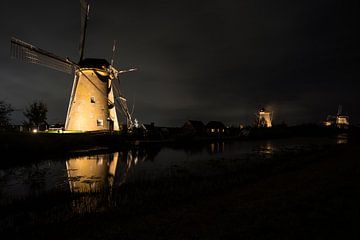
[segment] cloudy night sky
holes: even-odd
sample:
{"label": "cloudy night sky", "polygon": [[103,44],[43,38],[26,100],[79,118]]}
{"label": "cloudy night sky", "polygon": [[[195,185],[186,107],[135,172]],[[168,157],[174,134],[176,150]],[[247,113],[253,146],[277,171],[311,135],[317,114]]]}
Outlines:
{"label": "cloudy night sky", "polygon": [[[154,122],[158,125],[179,126],[190,118],[205,121],[220,120],[227,124],[251,123],[257,110],[264,107],[274,112],[274,123],[284,122],[294,124],[322,121],[329,114],[336,114],[338,105],[343,105],[343,114],[349,114],[351,123],[360,123],[359,93],[360,87],[360,51],[359,44],[360,2],[355,0],[341,1],[328,0],[308,1],[269,0],[149,1],[140,0],[124,1],[91,1],[91,5],[85,50],[85,57],[105,58],[110,60],[113,40],[118,42],[114,65],[119,68],[138,67],[140,71],[123,75],[121,81],[123,93],[127,96],[130,108],[135,104],[134,116],[142,123]],[[1,0],[0,99],[12,104],[17,111],[13,114],[14,123],[20,123],[23,119],[22,110],[32,101],[38,99],[48,103],[48,123],[64,122],[73,80],[73,76],[47,68],[10,59],[10,38],[14,36],[57,55],[79,61],[80,19],[80,1],[17,1]]]}

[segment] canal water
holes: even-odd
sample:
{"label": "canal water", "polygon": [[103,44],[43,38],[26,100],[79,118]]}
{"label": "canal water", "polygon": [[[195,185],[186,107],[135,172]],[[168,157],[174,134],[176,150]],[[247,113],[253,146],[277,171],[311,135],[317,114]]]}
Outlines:
{"label": "canal water", "polygon": [[50,159],[24,166],[0,170],[0,205],[4,206],[16,200],[40,195],[54,190],[75,193],[90,193],[103,192],[126,183],[130,183],[139,181],[143,182],[180,175],[185,172],[194,176],[207,176],[218,173],[219,169],[213,164],[208,164],[216,161],[220,161],[231,166],[233,160],[240,161],[249,159],[250,154],[253,159],[270,159],[276,153],[294,153],[321,147],[347,143],[347,135],[340,135],[332,138],[301,138],[279,139],[256,141],[239,141],[227,142],[221,141],[206,143],[193,144],[189,146],[175,147],[168,147],[134,148],[124,151],[96,154],[58,159]]}

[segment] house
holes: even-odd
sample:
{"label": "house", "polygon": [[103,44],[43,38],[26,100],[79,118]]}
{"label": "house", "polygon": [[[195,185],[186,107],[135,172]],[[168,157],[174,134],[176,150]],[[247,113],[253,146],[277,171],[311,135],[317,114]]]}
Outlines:
{"label": "house", "polygon": [[218,121],[210,121],[206,126],[206,132],[210,135],[224,135],[226,127],[225,126],[222,122]]}
{"label": "house", "polygon": [[191,120],[189,120],[182,126],[181,131],[184,135],[199,135],[197,136],[205,135],[206,131],[206,128],[203,122],[201,121]]}
{"label": "house", "polygon": [[48,127],[48,131],[50,132],[54,132],[61,133],[63,132],[65,128],[65,124],[61,123],[55,123],[57,124],[53,124]]}

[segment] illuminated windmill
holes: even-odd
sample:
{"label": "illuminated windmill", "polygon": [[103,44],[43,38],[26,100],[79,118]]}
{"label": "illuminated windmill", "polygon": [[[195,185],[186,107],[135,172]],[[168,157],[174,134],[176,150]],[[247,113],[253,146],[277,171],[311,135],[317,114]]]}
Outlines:
{"label": "illuminated windmill", "polygon": [[339,105],[338,107],[338,111],[336,116],[330,115],[328,115],[326,121],[324,121],[324,125],[328,127],[335,127],[335,126],[339,128],[347,129],[348,128],[350,123],[349,122],[349,116],[343,115],[342,112],[342,105]]}
{"label": "illuminated windmill", "polygon": [[[118,105],[125,114],[128,128],[132,128],[133,122],[127,106],[126,99],[115,84],[115,80],[119,80],[119,75],[126,72],[137,70],[133,68],[126,70],[117,70],[113,65],[113,58],[110,64],[106,59],[84,58],[84,52],[87,24],[90,6],[86,0],[80,0],[81,6],[81,23],[80,46],[79,50],[80,54],[80,58],[78,63],[73,62],[68,58],[63,58],[36,47],[30,44],[15,38],[11,38],[11,56],[26,62],[41,65],[63,72],[75,75],[66,118],[65,130],[70,131],[106,131],[119,130],[119,125],[117,117],[117,107]],[[113,52],[114,57],[115,44],[114,43]],[[114,91],[117,95],[117,98],[114,97]]]}
{"label": "illuminated windmill", "polygon": [[349,126],[349,116],[343,115],[342,114],[342,105],[339,105],[338,108],[338,110],[336,118],[336,126],[339,128],[348,128]]}
{"label": "illuminated windmill", "polygon": [[259,111],[259,112],[257,116],[258,121],[257,123],[258,127],[272,127],[272,119],[273,115],[272,113],[267,111],[263,108]]}

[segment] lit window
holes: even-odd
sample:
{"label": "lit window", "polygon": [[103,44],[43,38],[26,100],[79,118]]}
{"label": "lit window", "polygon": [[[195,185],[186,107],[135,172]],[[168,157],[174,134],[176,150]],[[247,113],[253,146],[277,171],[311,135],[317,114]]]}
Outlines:
{"label": "lit window", "polygon": [[215,129],[211,129],[211,132],[214,133],[215,131]]}
{"label": "lit window", "polygon": [[90,99],[91,103],[95,103],[95,97],[93,95]]}
{"label": "lit window", "polygon": [[103,120],[102,119],[98,119],[97,122],[97,126],[103,126]]}

